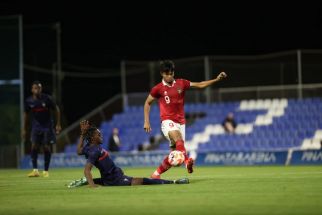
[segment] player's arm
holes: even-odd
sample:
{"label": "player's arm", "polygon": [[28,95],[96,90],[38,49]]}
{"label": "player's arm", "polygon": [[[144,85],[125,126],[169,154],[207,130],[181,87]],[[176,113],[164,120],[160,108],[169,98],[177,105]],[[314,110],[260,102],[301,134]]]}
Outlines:
{"label": "player's arm", "polygon": [[96,187],[98,186],[94,183],[93,178],[91,172],[91,170],[93,166],[93,164],[92,164],[88,162],[89,163],[86,163],[84,170],[84,174],[86,178],[89,185],[89,187]]}
{"label": "player's arm", "polygon": [[144,129],[146,132],[150,132],[152,129],[150,123],[150,119],[149,117],[151,105],[154,100],[156,99],[150,94],[149,95],[146,100],[144,106]]}
{"label": "player's arm", "polygon": [[78,155],[82,155],[83,153],[84,141],[84,137],[82,134],[79,139],[79,141],[77,145],[77,153]]}
{"label": "player's arm", "polygon": [[60,109],[57,104],[56,106],[55,104],[55,109],[56,121],[56,125],[55,130],[56,128],[56,134],[59,134],[62,128],[61,127],[61,114]]}
{"label": "player's arm", "polygon": [[90,125],[89,121],[85,120],[84,120],[80,122],[80,137],[77,147],[77,153],[78,155],[82,155],[83,153],[84,141],[85,137],[84,137],[87,131],[90,126]]}
{"label": "player's arm", "polygon": [[25,111],[23,115],[23,122],[22,137],[23,141],[25,141],[28,127],[30,118],[29,119],[29,114]]}
{"label": "player's arm", "polygon": [[221,72],[215,79],[199,82],[192,82],[190,83],[190,87],[194,88],[198,88],[201,89],[209,86],[227,77],[226,73],[225,72]]}

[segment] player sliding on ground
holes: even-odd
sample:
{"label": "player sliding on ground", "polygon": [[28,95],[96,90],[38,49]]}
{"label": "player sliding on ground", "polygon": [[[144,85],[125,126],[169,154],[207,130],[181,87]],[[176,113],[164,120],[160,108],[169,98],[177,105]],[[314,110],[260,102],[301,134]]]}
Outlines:
{"label": "player sliding on ground", "polygon": [[[144,131],[149,132],[152,130],[149,119],[150,107],[153,101],[157,99],[159,101],[161,124],[161,129],[163,134],[170,142],[170,146],[171,150],[177,150],[183,152],[185,158],[184,160],[188,173],[192,173],[193,171],[194,160],[188,157],[184,144],[185,138],[185,125],[184,102],[185,91],[190,88],[199,88],[201,89],[209,86],[223,79],[227,76],[225,72],[221,72],[215,79],[199,82],[192,82],[182,79],[174,79],[174,71],[175,65],[171,60],[160,61],[160,73],[162,77],[162,81],[151,89],[150,93],[147,98],[144,105]],[[166,171],[171,167],[167,156],[151,176],[151,178],[160,179],[160,175]]]}
{"label": "player sliding on ground", "polygon": [[[100,130],[93,126],[86,120],[85,120],[80,123],[81,133],[79,142],[77,148],[77,152],[79,155],[83,155],[87,158],[87,162],[85,166],[84,171],[85,177],[78,180],[72,181],[68,186],[69,188],[78,187],[84,185],[89,185],[89,187],[97,187],[98,185],[107,186],[119,186],[142,185],[150,185],[173,184],[188,184],[189,180],[186,178],[175,180],[149,179],[151,178],[137,178],[124,175],[122,169],[116,166],[110,157],[108,152],[101,147],[102,141],[102,136]],[[93,179],[91,172],[93,166],[99,169],[101,176],[102,177]],[[85,145],[84,142],[88,142]]]}

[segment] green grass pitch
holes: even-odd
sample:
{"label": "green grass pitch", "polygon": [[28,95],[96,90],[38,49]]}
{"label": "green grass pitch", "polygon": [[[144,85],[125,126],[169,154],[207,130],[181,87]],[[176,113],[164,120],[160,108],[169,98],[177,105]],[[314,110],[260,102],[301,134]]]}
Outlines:
{"label": "green grass pitch", "polygon": [[[68,189],[65,185],[74,179],[80,178],[83,174],[83,169],[51,169],[49,178],[31,178],[25,177],[30,170],[0,170],[0,214],[4,215],[13,214],[70,214],[74,215],[89,214],[103,214],[107,215],[114,214],[147,214],[151,215],[160,214],[181,214],[185,215],[210,214],[270,214],[293,214],[322,214],[322,166],[296,166],[286,167],[281,166],[277,167],[197,167],[192,175],[187,175],[185,168],[173,168],[163,175],[165,179],[174,179],[182,177],[189,177],[191,183],[187,185],[170,185],[115,187],[100,187],[96,189],[91,189],[87,187]],[[150,175],[154,168],[125,168],[125,175],[140,177]],[[96,178],[99,174],[96,169],[92,172]]]}

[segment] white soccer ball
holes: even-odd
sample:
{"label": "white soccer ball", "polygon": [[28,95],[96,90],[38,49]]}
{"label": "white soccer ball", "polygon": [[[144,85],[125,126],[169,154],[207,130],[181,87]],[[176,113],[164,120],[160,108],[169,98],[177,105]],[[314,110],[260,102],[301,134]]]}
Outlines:
{"label": "white soccer ball", "polygon": [[181,151],[175,150],[173,152],[172,150],[168,156],[168,160],[171,166],[180,166],[184,161],[184,155]]}

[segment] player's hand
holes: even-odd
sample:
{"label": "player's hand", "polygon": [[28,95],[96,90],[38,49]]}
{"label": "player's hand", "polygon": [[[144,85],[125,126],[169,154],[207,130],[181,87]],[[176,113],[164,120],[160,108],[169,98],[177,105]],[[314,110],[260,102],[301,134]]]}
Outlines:
{"label": "player's hand", "polygon": [[88,120],[84,120],[80,122],[80,126],[81,134],[84,135],[90,127],[90,124]]}
{"label": "player's hand", "polygon": [[61,125],[56,125],[55,129],[57,136],[61,131],[62,130]]}
{"label": "player's hand", "polygon": [[148,133],[152,131],[152,130],[151,126],[149,122],[144,122],[144,130]]}
{"label": "player's hand", "polygon": [[94,185],[88,185],[88,188],[98,188],[100,186],[96,184],[92,184]]}
{"label": "player's hand", "polygon": [[217,79],[221,80],[227,77],[227,74],[225,72],[221,72],[217,77]]}

